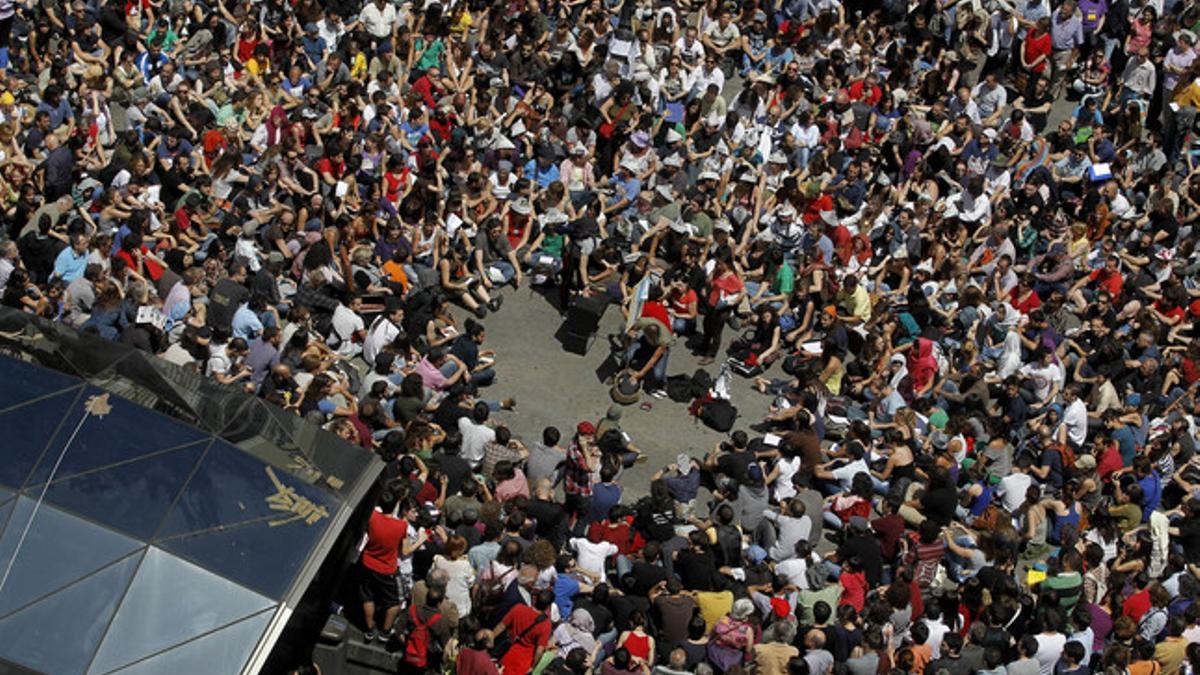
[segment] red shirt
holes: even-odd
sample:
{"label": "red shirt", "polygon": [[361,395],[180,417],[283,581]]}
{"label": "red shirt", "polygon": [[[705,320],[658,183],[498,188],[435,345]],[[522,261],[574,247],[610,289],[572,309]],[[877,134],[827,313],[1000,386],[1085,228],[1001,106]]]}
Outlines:
{"label": "red shirt", "polygon": [[593,543],[609,542],[617,547],[620,555],[628,555],[632,550],[632,526],[627,522],[622,522],[614,526],[608,520],[593,522],[588,528],[586,533],[587,539]]}
{"label": "red shirt", "polygon": [[398,569],[399,548],[406,535],[408,527],[407,521],[375,510],[371,515],[368,525],[368,542],[362,554],[362,564],[368,569],[381,574],[395,574]]}
{"label": "red shirt", "polygon": [[723,295],[727,297],[741,292],[744,287],[742,282],[738,276],[732,272],[728,272],[724,275],[713,279],[711,283],[712,289],[709,294],[709,305],[715,307]]}
{"label": "red shirt", "polygon": [[1090,283],[1094,283],[1101,289],[1107,292],[1112,296],[1114,300],[1120,296],[1123,288],[1123,277],[1118,271],[1110,274],[1105,269],[1099,269],[1090,273],[1088,278]]}
{"label": "red shirt", "polygon": [[460,651],[455,664],[455,672],[459,675],[499,675],[499,671],[488,653],[483,651],[465,648]]}
{"label": "red shirt", "polygon": [[655,320],[665,328],[667,336],[672,333],[669,313],[665,305],[657,301],[648,301],[644,303],[641,315],[642,318],[650,318]]}
{"label": "red shirt", "polygon": [[1149,592],[1148,587],[1131,595],[1122,603],[1122,614],[1129,617],[1137,622],[1150,610],[1152,605]]}
{"label": "red shirt", "polygon": [[1049,62],[1049,56],[1052,50],[1052,44],[1051,33],[1048,31],[1040,35],[1035,35],[1031,32],[1026,40],[1024,44],[1024,54],[1026,63],[1031,63],[1040,56],[1046,56],[1047,58],[1031,68],[1031,71],[1039,74],[1045,71]]}
{"label": "red shirt", "polygon": [[838,604],[851,606],[858,612],[862,612],[865,605],[865,600],[868,587],[864,572],[849,573],[843,572],[839,579],[844,590]]}
{"label": "red shirt", "polygon": [[865,78],[851,84],[847,92],[851,101],[865,100],[866,103],[872,106],[877,105],[882,98],[882,90],[877,86],[873,86],[868,90],[865,85]]}
{"label": "red shirt", "polygon": [[502,618],[502,623],[513,638],[512,646],[500,661],[504,672],[520,675],[527,673],[532,669],[534,653],[538,647],[544,646],[548,643],[552,630],[552,622],[547,619],[534,626],[541,613],[528,605],[517,604]]}
{"label": "red shirt", "polygon": [[[144,244],[141,248],[143,255],[144,271],[148,274],[153,281],[158,281],[161,277],[163,273],[163,268],[151,258],[147,257],[150,253],[149,249]],[[130,269],[137,271],[138,267],[135,257],[125,250],[120,250],[115,256],[124,260]]]}
{"label": "red shirt", "polygon": [[1099,476],[1102,480],[1106,479],[1113,473],[1123,468],[1123,460],[1116,444],[1112,444],[1105,448],[1098,459],[1097,466],[1097,471]]}
{"label": "red shirt", "polygon": [[530,225],[530,218],[510,212],[507,216],[506,236],[512,249],[517,249],[525,231]]}
{"label": "red shirt", "polygon": [[670,308],[675,314],[680,315],[686,314],[690,312],[690,308],[692,304],[698,302],[698,297],[694,289],[688,288],[682,295],[674,298],[670,303]]}
{"label": "red shirt", "polygon": [[1042,303],[1036,292],[1030,293],[1028,297],[1021,301],[1018,295],[1018,288],[1014,287],[1010,292],[1010,304],[1018,311],[1022,314],[1027,315],[1032,311],[1040,307]]}

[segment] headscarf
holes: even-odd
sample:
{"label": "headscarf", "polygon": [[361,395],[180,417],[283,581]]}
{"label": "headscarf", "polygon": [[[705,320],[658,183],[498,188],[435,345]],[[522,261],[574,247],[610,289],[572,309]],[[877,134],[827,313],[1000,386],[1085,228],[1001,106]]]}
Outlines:
{"label": "headscarf", "polygon": [[276,105],[270,112],[265,123],[267,131],[267,146],[273,146],[281,142],[284,135],[290,126],[286,112],[282,105]]}
{"label": "headscarf", "polygon": [[914,391],[918,391],[926,387],[936,376],[938,369],[938,363],[933,354],[933,344],[928,338],[917,338],[907,356],[907,367],[911,378]]}
{"label": "headscarf", "polygon": [[567,622],[560,625],[554,632],[553,637],[559,646],[558,655],[564,658],[575,648],[581,648],[590,654],[595,649],[596,643],[594,635],[595,625],[591,614],[581,608],[576,608],[572,612]]}

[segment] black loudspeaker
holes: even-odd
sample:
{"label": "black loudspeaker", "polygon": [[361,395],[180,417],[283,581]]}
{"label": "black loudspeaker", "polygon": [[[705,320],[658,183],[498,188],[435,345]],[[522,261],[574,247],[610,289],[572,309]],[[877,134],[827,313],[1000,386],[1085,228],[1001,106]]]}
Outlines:
{"label": "black loudspeaker", "polygon": [[569,309],[565,318],[556,335],[566,351],[580,355],[586,355],[593,343],[601,321],[611,302],[611,298],[605,294],[586,297],[578,296]]}

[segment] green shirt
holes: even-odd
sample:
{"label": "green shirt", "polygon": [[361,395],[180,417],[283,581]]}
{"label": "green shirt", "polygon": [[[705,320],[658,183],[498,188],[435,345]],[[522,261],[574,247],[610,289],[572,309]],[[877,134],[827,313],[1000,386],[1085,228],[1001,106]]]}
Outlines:
{"label": "green shirt", "polygon": [[1078,601],[1082,593],[1083,585],[1082,575],[1077,572],[1059,573],[1045,580],[1042,584],[1042,588],[1047,591],[1055,591],[1061,608],[1069,610],[1073,608]]}
{"label": "green shirt", "polygon": [[[445,52],[445,47],[443,41],[439,39],[434,41],[425,48],[417,62],[416,67],[420,70],[426,70],[433,67],[439,67],[441,60],[441,55]],[[419,41],[417,48],[421,49],[424,41]]]}
{"label": "green shirt", "polygon": [[691,224],[696,230],[696,236],[702,238],[707,238],[711,236],[713,231],[713,222],[710,216],[706,213],[701,211],[692,216]]}
{"label": "green shirt", "polygon": [[565,236],[557,233],[553,226],[548,225],[543,231],[544,235],[541,241],[540,248],[541,253],[561,259],[565,242]]}
{"label": "green shirt", "polygon": [[777,270],[773,286],[778,294],[789,295],[794,291],[795,271],[791,265],[785,263]]}
{"label": "green shirt", "polygon": [[1142,516],[1142,509],[1137,505],[1129,503],[1109,507],[1109,513],[1117,519],[1120,529],[1123,534],[1128,532],[1137,527],[1141,524]]}

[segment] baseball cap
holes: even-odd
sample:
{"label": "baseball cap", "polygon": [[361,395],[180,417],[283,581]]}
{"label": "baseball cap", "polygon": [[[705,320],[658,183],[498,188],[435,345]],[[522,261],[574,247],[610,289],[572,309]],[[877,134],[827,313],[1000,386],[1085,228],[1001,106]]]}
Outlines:
{"label": "baseball cap", "polygon": [[578,435],[595,435],[595,426],[589,421],[582,421],[577,426],[576,430]]}

